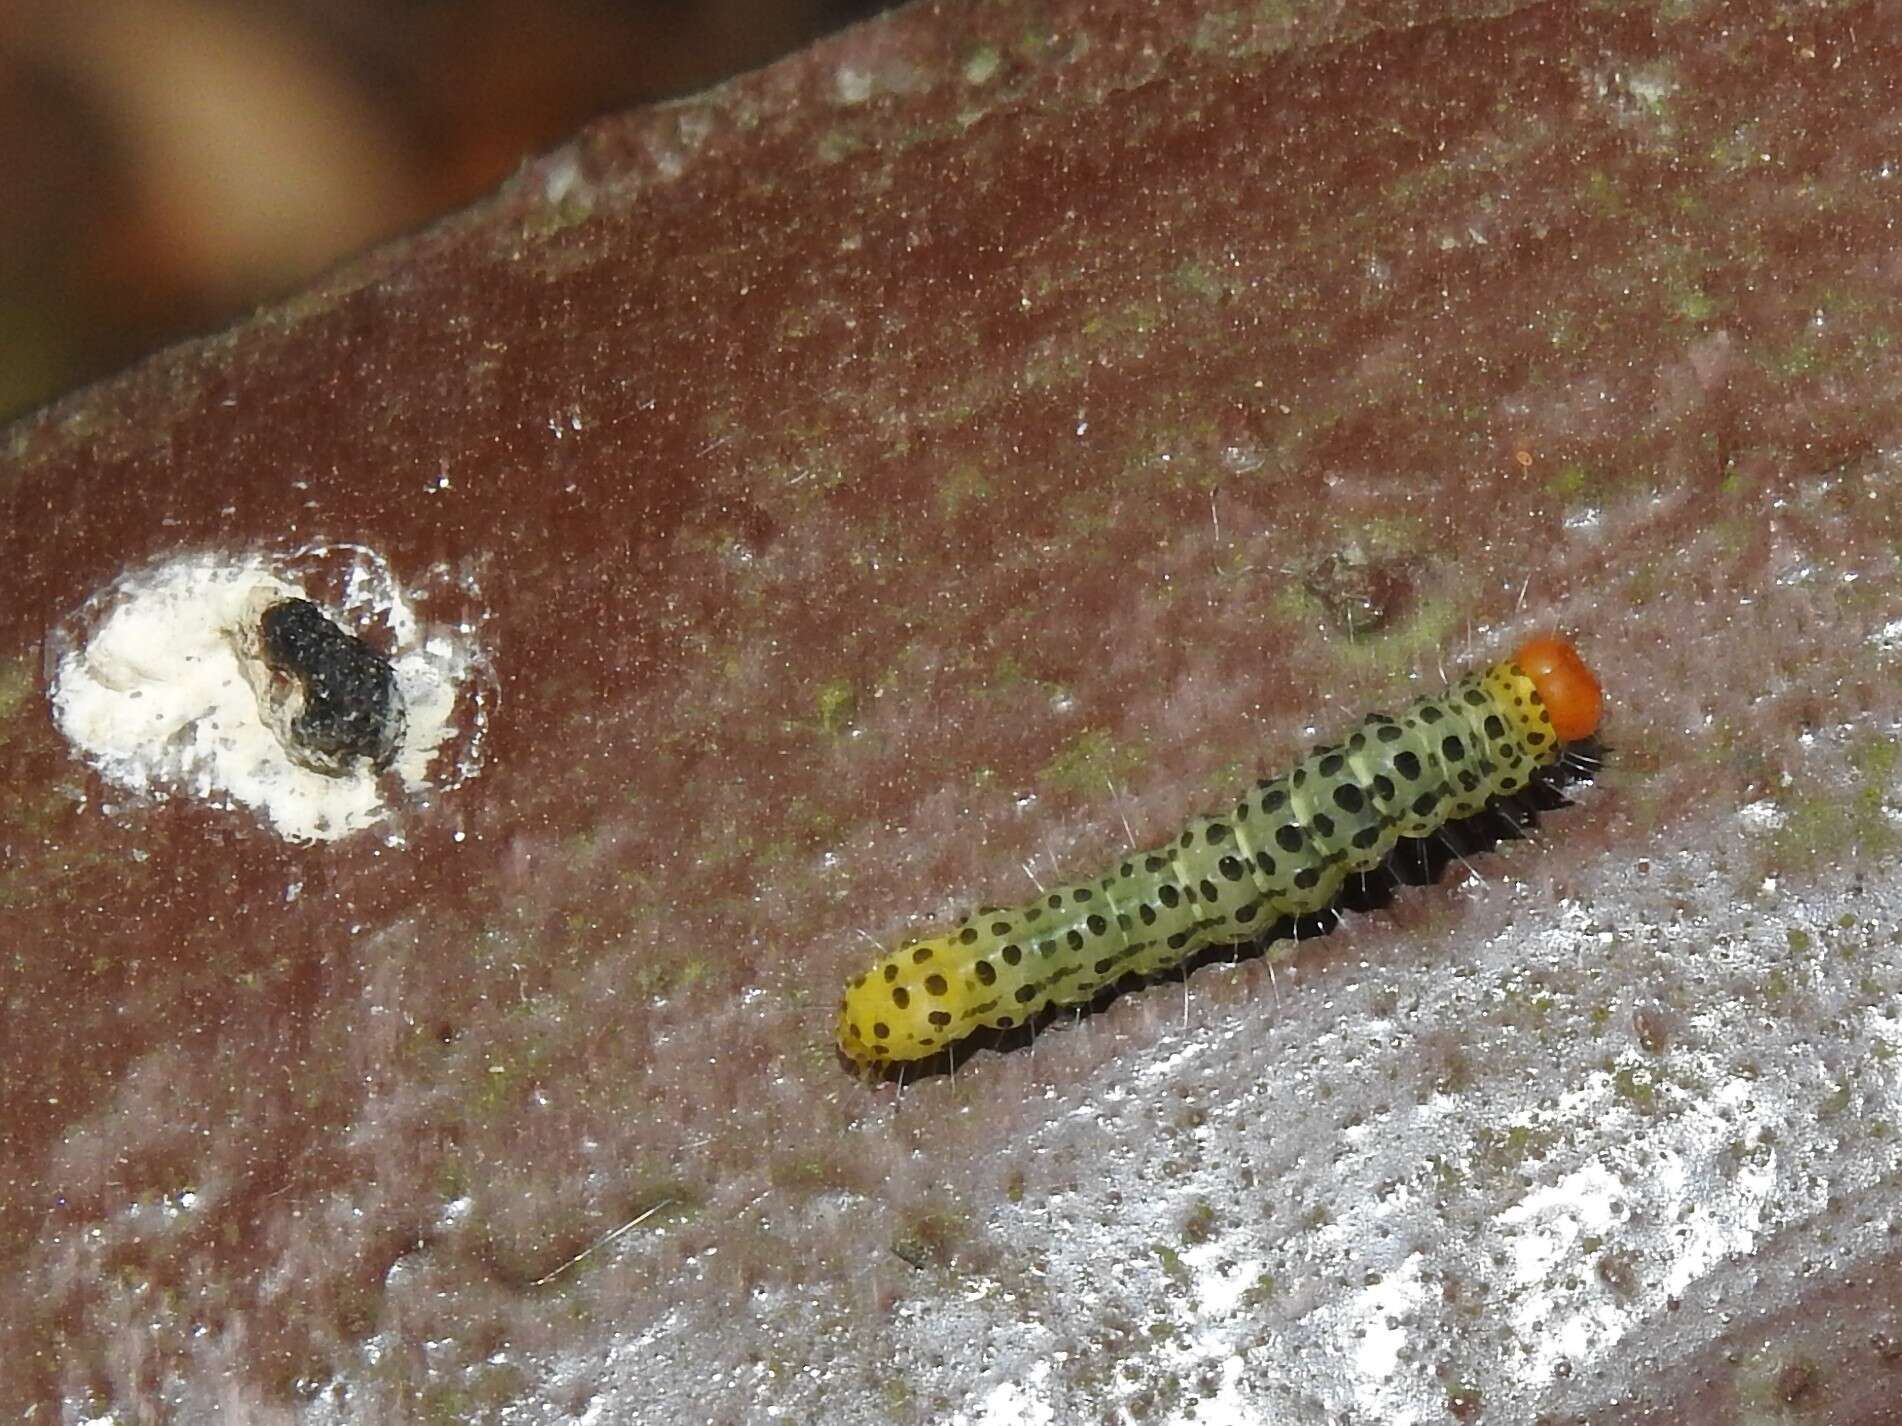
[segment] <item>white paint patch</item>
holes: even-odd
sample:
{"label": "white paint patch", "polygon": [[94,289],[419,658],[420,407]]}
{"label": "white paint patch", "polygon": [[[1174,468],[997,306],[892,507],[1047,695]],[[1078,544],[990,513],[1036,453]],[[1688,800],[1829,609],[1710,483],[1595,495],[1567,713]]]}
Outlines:
{"label": "white paint patch", "polygon": [[1051,1371],[1049,1361],[1039,1361],[1032,1365],[1024,1382],[1002,1381],[992,1386],[975,1405],[972,1413],[958,1412],[951,1419],[955,1426],[1050,1426],[1056,1419],[1044,1388]]}
{"label": "white paint patch", "polygon": [[1344,1384],[1368,1419],[1404,1426],[1421,1419],[1412,1379],[1400,1369],[1415,1336],[1415,1318],[1432,1293],[1424,1277],[1422,1255],[1416,1251],[1376,1281],[1343,1291],[1317,1308],[1312,1317],[1323,1338],[1331,1343]]}
{"label": "white paint patch", "polygon": [[[425,623],[414,606],[425,594],[400,587],[382,558],[364,547],[323,545],[279,557],[212,552],[177,557],[132,570],[87,603],[54,637],[49,652],[55,724],[108,783],[134,795],[160,801],[183,795],[217,806],[251,808],[282,837],[299,842],[331,840],[372,827],[387,818],[398,795],[420,802],[429,790],[457,786],[479,771],[491,696],[477,639],[479,611],[449,628]],[[388,775],[365,766],[345,776],[326,776],[296,764],[264,720],[241,660],[238,628],[264,605],[288,597],[311,599],[348,632],[384,631],[371,641],[387,649],[407,712],[406,731]]]}

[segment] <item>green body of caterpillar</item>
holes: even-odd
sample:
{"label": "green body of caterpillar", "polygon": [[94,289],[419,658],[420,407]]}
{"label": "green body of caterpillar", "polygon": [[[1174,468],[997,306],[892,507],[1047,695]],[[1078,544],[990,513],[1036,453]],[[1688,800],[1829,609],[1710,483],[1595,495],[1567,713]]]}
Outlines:
{"label": "green body of caterpillar", "polygon": [[883,957],[847,987],[837,1029],[839,1048],[855,1064],[868,1071],[929,1056],[978,1029],[1021,1026],[1052,1005],[1081,1004],[1125,975],[1148,976],[1173,968],[1208,946],[1253,940],[1279,919],[1323,910],[1334,901],[1348,875],[1377,868],[1402,837],[1422,837],[1526,786],[1536,770],[1557,760],[1564,742],[1589,735],[1598,724],[1599,686],[1568,643],[1541,637],[1525,644],[1514,658],[1468,674],[1440,694],[1419,699],[1394,716],[1373,713],[1340,745],[1318,747],[1284,776],[1259,782],[1222,814],[1195,818],[1168,844],[1129,854],[1108,871],[1014,908],[982,907],[949,931],[912,942]]}

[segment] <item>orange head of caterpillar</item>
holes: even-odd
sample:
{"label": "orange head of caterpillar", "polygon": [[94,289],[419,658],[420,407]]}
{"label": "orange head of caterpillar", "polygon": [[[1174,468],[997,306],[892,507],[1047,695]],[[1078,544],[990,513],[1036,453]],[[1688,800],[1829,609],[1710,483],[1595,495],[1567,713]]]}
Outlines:
{"label": "orange head of caterpillar", "polygon": [[1601,685],[1570,643],[1554,635],[1536,635],[1521,645],[1512,660],[1531,681],[1550,716],[1556,736],[1567,743],[1589,737],[1599,726],[1603,701]]}

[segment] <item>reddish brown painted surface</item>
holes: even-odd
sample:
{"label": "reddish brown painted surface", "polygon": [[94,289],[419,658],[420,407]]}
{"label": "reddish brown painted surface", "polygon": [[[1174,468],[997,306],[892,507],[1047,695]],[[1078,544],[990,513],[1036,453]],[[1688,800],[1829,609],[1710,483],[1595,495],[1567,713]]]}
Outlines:
{"label": "reddish brown painted surface", "polygon": [[[909,9],[691,103],[601,123],[494,198],[231,333],[176,350],[13,429],[0,471],[0,703],[4,1306],[0,1401],[48,1419],[202,1419],[218,1409],[339,1419],[548,1419],[595,1405],[610,1419],[934,1419],[1046,1399],[1060,1420],[1120,1411],[1174,1421],[1197,1398],[1298,1418],[1626,1413],[1713,1420],[1790,1389],[1828,1420],[1876,1420],[1890,1393],[1893,1253],[1873,1232],[1902,1209],[1877,1024],[1898,992],[1893,830],[1902,365],[1902,62],[1893,7],[1290,7],[1282,18],[1112,4]],[[1318,731],[1544,624],[1567,624],[1605,675],[1614,773],[1470,890],[1429,886],[1307,950],[1274,986],[1263,963],[1129,996],[1083,1028],[892,1097],[847,1079],[827,1041],[838,988],[874,949],[921,920],[1091,865],[1199,807]],[[51,727],[40,664],[46,631],[124,567],[179,549],[295,544],[319,536],[480,575],[501,694],[486,774],[383,839],[291,848],[237,812],[119,806]],[[1712,1204],[1767,1152],[1762,1230],[1692,1262],[1633,1222],[1578,1237],[1530,1284],[1501,1282],[1496,1238],[1524,1193],[1616,1151],[1594,1108],[1510,1162],[1522,1091],[1559,1103],[1659,1040],[1653,1090],[1616,1101],[1642,1144],[1692,1160],[1678,1114],[1773,1100],[1781,1138],[1713,1156]],[[1400,1314],[1410,1356],[1361,1385],[1328,1316],[1375,1282],[1414,1281],[1382,1244],[1416,1246],[1430,1274]],[[1223,1312],[1206,1351],[1158,1238],[1256,1264],[1275,1287]],[[1575,1318],[1616,1324],[1565,1369],[1517,1367],[1551,1331],[1516,1307],[1548,1288]],[[1411,1182],[1408,1215],[1349,1249],[1324,1236]],[[664,1211],[563,1270],[602,1235],[664,1201]],[[1366,1128],[1397,1157],[1355,1168]]]}

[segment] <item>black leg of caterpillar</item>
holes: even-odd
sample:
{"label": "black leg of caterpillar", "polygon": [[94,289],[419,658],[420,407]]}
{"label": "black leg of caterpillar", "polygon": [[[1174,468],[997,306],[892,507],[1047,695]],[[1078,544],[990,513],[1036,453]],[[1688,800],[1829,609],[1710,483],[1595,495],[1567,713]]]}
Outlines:
{"label": "black leg of caterpillar", "polygon": [[1562,789],[1578,778],[1569,772],[1561,772],[1553,776],[1541,778],[1526,789],[1527,801],[1540,812],[1557,810],[1575,805]]}
{"label": "black leg of caterpillar", "polygon": [[1510,830],[1510,834],[1515,838],[1537,843],[1538,839],[1532,832],[1530,818],[1523,822],[1513,816],[1512,812],[1508,810],[1506,802],[1502,801],[1490,807],[1491,813],[1503,821]]}
{"label": "black leg of caterpillar", "polygon": [[1343,894],[1337,902],[1337,909],[1367,914],[1392,906],[1395,891],[1403,882],[1396,852],[1390,851],[1378,865],[1359,874],[1352,895]]}
{"label": "black leg of caterpillar", "polygon": [[1558,764],[1574,777],[1589,780],[1603,765],[1612,750],[1594,738],[1567,744],[1562,747]]}

